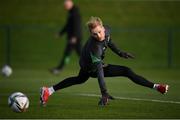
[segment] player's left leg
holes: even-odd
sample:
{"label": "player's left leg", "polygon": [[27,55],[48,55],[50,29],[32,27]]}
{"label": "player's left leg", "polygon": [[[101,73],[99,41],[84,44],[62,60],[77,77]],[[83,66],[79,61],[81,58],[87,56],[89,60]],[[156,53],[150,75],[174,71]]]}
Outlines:
{"label": "player's left leg", "polygon": [[57,84],[54,85],[50,87],[42,87],[40,90],[40,104],[42,105],[46,105],[47,102],[50,95],[52,95],[54,92],[59,90],[62,89],[72,86],[72,85],[81,84],[88,80],[89,76],[88,72],[85,71],[81,69],[78,76],[72,77],[67,78]]}
{"label": "player's left leg", "polygon": [[122,76],[127,77],[135,83],[146,87],[153,88],[157,90],[163,94],[167,92],[169,86],[164,84],[156,84],[135,73],[129,68],[124,66],[116,65],[109,65],[111,64],[108,65],[103,68],[104,70],[104,76],[107,77],[111,77]]}
{"label": "player's left leg", "polygon": [[58,90],[66,88],[73,85],[80,84],[81,84],[88,80],[89,76],[89,73],[81,69],[78,75],[79,76],[71,77],[67,78],[57,84],[53,85],[53,87],[54,91],[58,91]]}

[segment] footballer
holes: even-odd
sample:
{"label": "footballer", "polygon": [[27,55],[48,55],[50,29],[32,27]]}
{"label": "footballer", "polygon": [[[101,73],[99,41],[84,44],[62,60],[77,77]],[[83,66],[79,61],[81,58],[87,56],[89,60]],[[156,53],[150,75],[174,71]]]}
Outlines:
{"label": "footballer", "polygon": [[64,68],[67,63],[68,63],[70,59],[70,55],[74,49],[77,54],[79,58],[81,53],[82,48],[81,43],[82,37],[81,16],[80,11],[77,5],[75,5],[73,0],[64,0],[64,7],[68,12],[67,19],[66,23],[59,33],[58,36],[60,37],[67,33],[67,41],[66,46],[64,51],[63,56],[59,64],[55,67],[51,69],[50,70],[51,73],[56,75],[60,73]]}
{"label": "footballer", "polygon": [[91,17],[87,23],[88,28],[90,33],[90,36],[88,40],[83,48],[80,58],[79,65],[80,63],[80,70],[78,75],[76,76],[67,78],[60,82],[50,87],[44,87],[40,88],[40,102],[43,106],[44,105],[46,104],[50,95],[59,90],[72,86],[72,85],[81,84],[85,82],[89,79],[89,77],[97,78],[102,97],[101,98],[98,104],[104,106],[108,104],[110,99],[114,99],[113,98],[108,92],[105,81],[104,82],[104,77],[114,77],[123,76],[128,78],[135,83],[148,88],[154,89],[159,92],[163,94],[164,94],[168,91],[168,87],[170,87],[166,84],[156,84],[135,73],[129,68],[125,66],[118,65],[106,64],[103,61],[103,60],[105,56],[105,52],[108,47],[115,53],[119,56],[126,59],[130,58],[130,59],[135,57],[131,54],[127,52],[122,51],[122,50],[117,48],[113,42],[111,38],[110,31],[108,27],[104,26],[102,20],[98,17]]}

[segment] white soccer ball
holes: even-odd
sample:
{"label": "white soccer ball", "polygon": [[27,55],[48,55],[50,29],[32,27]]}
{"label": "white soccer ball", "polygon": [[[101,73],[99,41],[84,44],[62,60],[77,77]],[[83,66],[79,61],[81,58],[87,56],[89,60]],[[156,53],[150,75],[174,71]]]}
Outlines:
{"label": "white soccer ball", "polygon": [[29,101],[28,97],[24,94],[20,92],[16,92],[12,94],[11,94],[8,99],[8,104],[11,109],[15,112],[20,112],[18,113],[25,112],[26,112],[27,108],[28,110],[29,105]]}
{"label": "white soccer ball", "polygon": [[12,68],[10,66],[6,65],[2,68],[2,73],[4,76],[9,77],[12,73]]}

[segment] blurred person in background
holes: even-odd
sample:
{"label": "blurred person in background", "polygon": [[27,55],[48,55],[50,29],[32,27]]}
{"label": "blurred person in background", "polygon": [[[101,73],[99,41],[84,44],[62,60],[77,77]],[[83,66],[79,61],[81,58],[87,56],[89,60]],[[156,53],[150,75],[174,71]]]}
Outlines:
{"label": "blurred person in background", "polygon": [[98,17],[91,17],[89,21],[87,23],[88,29],[89,27],[90,36],[88,40],[83,48],[79,63],[80,65],[80,70],[78,75],[64,79],[64,80],[50,87],[42,87],[40,93],[40,102],[43,106],[44,105],[46,104],[50,95],[59,90],[69,87],[73,85],[81,84],[87,81],[90,77],[97,78],[102,97],[101,98],[99,102],[99,105],[104,106],[108,104],[109,100],[113,99],[113,98],[108,92],[105,81],[104,82],[104,77],[118,77],[122,76],[128,78],[135,83],[142,86],[153,89],[163,94],[165,94],[168,90],[169,85],[165,84],[154,83],[141,76],[137,74],[132,70],[128,67],[120,65],[106,64],[104,63],[103,59],[104,59],[107,48],[109,48],[116,54],[121,57],[127,59],[131,59],[135,57],[133,55],[118,48],[116,46],[113,42],[111,38],[111,36],[110,29],[106,26],[104,26],[102,20]]}
{"label": "blurred person in background", "polygon": [[60,72],[69,61],[70,59],[70,55],[74,49],[79,57],[81,53],[81,43],[82,35],[81,20],[81,16],[78,8],[75,4],[74,6],[73,0],[64,0],[64,7],[68,12],[67,20],[65,25],[64,26],[60,31],[57,36],[60,37],[66,33],[67,35],[67,43],[64,51],[63,56],[58,66],[54,68],[50,69],[50,72],[54,74],[56,74],[60,73]]}

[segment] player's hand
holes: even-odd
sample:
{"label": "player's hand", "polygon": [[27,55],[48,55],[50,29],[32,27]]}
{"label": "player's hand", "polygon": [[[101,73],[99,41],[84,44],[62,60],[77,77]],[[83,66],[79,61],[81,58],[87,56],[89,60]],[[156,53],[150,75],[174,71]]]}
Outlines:
{"label": "player's hand", "polygon": [[113,96],[109,95],[108,94],[108,98],[111,100],[115,100],[115,98]]}
{"label": "player's hand", "polygon": [[100,101],[98,103],[99,106],[104,106],[108,104],[109,100],[110,99],[106,96],[102,96],[102,98],[100,98]]}
{"label": "player's hand", "polygon": [[125,52],[120,52],[120,57],[122,57],[128,59],[129,58],[134,59],[134,57],[131,53]]}
{"label": "player's hand", "polygon": [[107,105],[109,102],[109,100],[114,100],[114,96],[113,98],[112,96],[108,94],[106,95],[102,95],[102,97],[101,97],[99,102],[98,105],[103,106]]}

